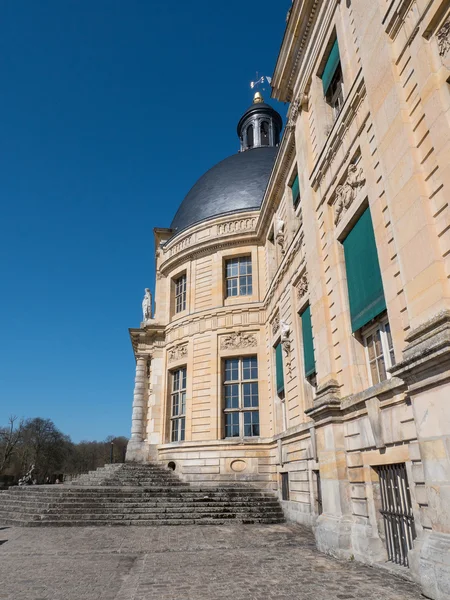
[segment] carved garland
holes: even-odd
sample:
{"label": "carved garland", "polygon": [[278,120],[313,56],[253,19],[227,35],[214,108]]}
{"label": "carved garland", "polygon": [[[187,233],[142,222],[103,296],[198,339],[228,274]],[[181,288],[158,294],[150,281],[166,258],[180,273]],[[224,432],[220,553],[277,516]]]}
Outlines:
{"label": "carved garland", "polygon": [[280,327],[280,317],[278,311],[271,323],[272,331],[272,335],[276,335]]}
{"label": "carved garland", "polygon": [[184,345],[176,346],[172,348],[168,351],[168,361],[171,362],[177,361],[187,357],[188,352],[188,348],[187,344]]}
{"label": "carved garland", "polygon": [[258,345],[257,338],[255,334],[239,332],[225,336],[221,338],[220,346],[221,350],[239,349],[246,348],[255,347]]}
{"label": "carved garland", "polygon": [[297,296],[298,300],[302,300],[305,295],[307,294],[309,287],[308,279],[306,274],[304,274],[297,285]]}
{"label": "carved garland", "polygon": [[335,224],[337,226],[342,217],[351,205],[356,195],[356,191],[365,184],[365,179],[362,167],[358,169],[355,164],[350,164],[348,168],[346,178],[343,184],[337,186],[335,194],[336,194],[335,203]]}

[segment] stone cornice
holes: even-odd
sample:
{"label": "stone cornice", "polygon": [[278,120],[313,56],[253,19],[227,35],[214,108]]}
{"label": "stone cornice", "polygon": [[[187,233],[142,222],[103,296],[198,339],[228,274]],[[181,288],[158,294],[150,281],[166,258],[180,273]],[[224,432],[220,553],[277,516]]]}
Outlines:
{"label": "stone cornice", "polygon": [[[294,86],[294,82],[297,81],[300,64],[305,54],[305,49],[308,45],[316,18],[321,6],[325,2],[318,0],[294,0],[280,50],[272,80],[272,97],[284,102],[289,102],[293,100]],[[335,4],[336,0],[332,2],[327,2],[324,4]]]}
{"label": "stone cornice", "polygon": [[[161,325],[153,324],[152,325],[148,325],[144,328],[130,328],[129,332],[135,356],[141,355],[139,348],[141,344],[151,348],[163,348],[165,345],[165,327]],[[151,358],[151,351],[149,356]]]}

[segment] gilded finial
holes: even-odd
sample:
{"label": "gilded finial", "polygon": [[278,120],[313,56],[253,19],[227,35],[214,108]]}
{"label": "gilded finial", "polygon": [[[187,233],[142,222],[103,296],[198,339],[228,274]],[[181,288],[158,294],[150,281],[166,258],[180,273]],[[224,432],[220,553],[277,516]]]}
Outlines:
{"label": "gilded finial", "polygon": [[258,91],[254,94],[253,103],[263,103],[264,101],[264,100],[260,92]]}

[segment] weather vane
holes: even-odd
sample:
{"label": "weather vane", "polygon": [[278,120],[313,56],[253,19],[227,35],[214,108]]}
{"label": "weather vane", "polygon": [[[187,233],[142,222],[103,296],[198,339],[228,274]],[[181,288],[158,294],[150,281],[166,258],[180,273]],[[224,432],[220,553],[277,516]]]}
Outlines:
{"label": "weather vane", "polygon": [[[256,74],[256,80],[250,82],[250,88],[253,89],[257,86],[259,85],[263,85],[266,80],[269,85],[271,85],[272,78],[268,76],[264,76],[258,77],[259,73],[257,71]],[[263,92],[265,89],[263,86],[262,88]]]}

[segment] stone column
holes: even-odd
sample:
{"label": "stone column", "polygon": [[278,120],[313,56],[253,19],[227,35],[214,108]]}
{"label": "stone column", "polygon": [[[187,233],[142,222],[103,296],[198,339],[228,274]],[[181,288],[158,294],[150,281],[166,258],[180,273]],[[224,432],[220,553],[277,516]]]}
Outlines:
{"label": "stone column", "polygon": [[126,461],[131,461],[146,462],[146,457],[144,435],[144,425],[146,394],[147,372],[147,363],[149,359],[149,355],[137,355],[136,371],[133,401],[132,416],[131,438],[127,446]]}

